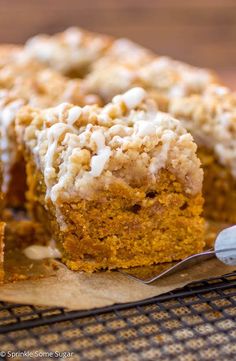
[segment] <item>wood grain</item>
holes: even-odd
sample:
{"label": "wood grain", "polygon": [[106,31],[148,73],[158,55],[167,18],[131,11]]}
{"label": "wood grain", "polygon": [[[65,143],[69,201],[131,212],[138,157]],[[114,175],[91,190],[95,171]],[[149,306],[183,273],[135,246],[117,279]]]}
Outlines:
{"label": "wood grain", "polygon": [[0,0],[0,42],[11,42],[22,43],[30,36],[40,32],[53,33],[72,25],[78,25],[95,31],[107,33],[117,36],[126,36],[154,50],[160,54],[166,54],[193,64],[210,67],[217,69],[232,68],[236,67],[236,49],[235,45],[236,35],[236,2],[232,0],[175,0],[83,0]]}

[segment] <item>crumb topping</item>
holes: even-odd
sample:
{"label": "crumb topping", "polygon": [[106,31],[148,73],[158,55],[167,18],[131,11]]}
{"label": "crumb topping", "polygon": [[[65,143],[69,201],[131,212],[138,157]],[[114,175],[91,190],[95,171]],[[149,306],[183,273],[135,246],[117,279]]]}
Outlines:
{"label": "crumb topping", "polygon": [[196,95],[180,99],[173,100],[170,105],[170,112],[181,120],[186,128],[191,131],[198,144],[203,145],[211,149],[213,149],[218,159],[221,164],[230,168],[233,176],[236,177],[236,93],[231,92],[228,88],[220,86],[215,86],[211,85],[202,95]]}
{"label": "crumb topping", "polygon": [[215,81],[215,76],[208,70],[194,67],[189,65],[172,59],[167,57],[159,57],[154,60],[146,65],[143,66],[140,70],[140,78],[144,85],[150,88],[154,88],[158,90],[166,92],[170,98],[175,97],[180,97],[192,94],[197,94],[203,92],[207,86]]}
{"label": "crumb topping", "polygon": [[4,65],[2,68],[0,66],[0,88],[11,89],[12,87],[23,86],[26,80],[28,81],[41,71],[45,69],[43,65],[34,60],[25,58],[21,56],[13,59]]}
{"label": "crumb topping", "polygon": [[120,92],[123,92],[134,86],[141,86],[148,91],[153,91],[159,94],[165,95],[167,99],[186,96],[192,94],[201,94],[208,86],[216,81],[215,76],[208,70],[193,67],[184,63],[178,62],[166,57],[156,57],[143,64],[128,62],[111,61],[103,64],[103,58],[97,63],[105,66],[95,66],[93,71],[85,78],[85,85],[89,90],[99,94],[107,101]]}
{"label": "crumb topping", "polygon": [[121,64],[128,66],[132,68],[136,68],[145,64],[149,62],[154,58],[154,54],[149,50],[130,40],[126,38],[120,38],[113,41],[111,45],[106,51],[102,57],[100,58],[93,64],[92,69],[104,69],[107,65],[111,65],[112,63]]}
{"label": "crumb topping", "polygon": [[14,61],[14,63],[17,59],[21,59],[21,58],[23,55],[23,48],[24,47],[11,44],[1,44],[0,47],[0,69],[6,65]]}
{"label": "crumb topping", "polygon": [[26,148],[34,155],[37,166],[42,171],[47,189],[47,196],[53,201],[81,198],[90,199],[96,198],[99,189],[108,189],[111,184],[122,184],[127,187],[141,187],[145,184],[151,186],[156,182],[159,170],[165,168],[177,176],[184,186],[186,193],[195,194],[201,191],[202,179],[202,172],[199,161],[196,155],[196,146],[193,142],[191,136],[181,125],[179,121],[164,113],[158,112],[154,103],[141,88],[133,88],[126,93],[115,97],[111,103],[102,108],[95,105],[80,107],[65,103],[57,107],[44,110],[30,109],[22,109],[18,116],[18,134],[22,134]]}
{"label": "crumb topping", "polygon": [[25,99],[30,102],[31,105],[39,107],[47,107],[55,105],[65,101],[80,105],[89,104],[100,103],[99,97],[92,94],[88,94],[83,88],[81,80],[77,79],[70,79],[51,69],[46,68],[35,60],[29,59],[19,60],[19,58],[0,68],[0,89],[7,89],[11,91],[11,95]]}
{"label": "crumb topping", "polygon": [[84,85],[86,89],[100,95],[106,102],[110,101],[116,95],[126,91],[134,86],[138,85],[138,76],[136,68],[127,66],[127,65],[112,62],[111,64],[110,62],[105,66],[101,66],[94,68],[94,70],[90,72],[84,80]]}
{"label": "crumb topping", "polygon": [[53,36],[45,35],[38,35],[28,40],[25,48],[27,53],[34,58],[47,65],[65,74],[69,73],[74,70],[80,70],[89,66],[100,56],[102,55],[105,50],[110,44],[110,37],[103,35],[99,35],[74,27],[75,28],[70,28],[63,32]]}

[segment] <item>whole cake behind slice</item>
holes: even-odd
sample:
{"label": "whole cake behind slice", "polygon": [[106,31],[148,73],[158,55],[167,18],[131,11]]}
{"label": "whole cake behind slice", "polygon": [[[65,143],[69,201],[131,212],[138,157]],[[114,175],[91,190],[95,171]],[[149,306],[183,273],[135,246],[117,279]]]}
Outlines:
{"label": "whole cake behind slice", "polygon": [[171,100],[169,109],[172,114],[180,119],[185,127],[190,131],[198,145],[198,154],[203,165],[204,173],[203,192],[205,200],[204,207],[205,215],[209,218],[217,221],[235,223],[236,221],[236,94],[224,87],[218,86],[209,86],[202,95],[197,95]]}
{"label": "whole cake behind slice", "polygon": [[85,77],[83,86],[89,91],[100,95],[106,103],[109,101],[117,94],[126,91],[135,86],[141,86],[154,98],[160,110],[164,111],[168,111],[169,102],[173,99],[180,98],[194,94],[202,94],[210,84],[219,83],[219,81],[215,75],[207,69],[199,68],[163,56],[147,58],[145,62],[141,63],[137,61],[129,62],[127,58],[123,61],[119,60],[115,61],[108,56],[105,56],[94,64],[92,71]]}
{"label": "whole cake behind slice", "polygon": [[17,118],[17,132],[19,141],[22,145],[27,166],[28,197],[28,206],[33,217],[42,222],[55,240],[62,253],[64,262],[73,270],[95,271],[96,269],[138,266],[181,259],[194,253],[201,251],[204,246],[201,191],[203,175],[192,138],[181,125],[179,121],[164,113],[158,112],[154,102],[147,98],[146,92],[141,88],[134,88],[126,93],[115,97],[111,103],[102,108],[95,106],[80,107],[65,103],[57,107],[44,110],[33,109],[29,107],[21,109]]}

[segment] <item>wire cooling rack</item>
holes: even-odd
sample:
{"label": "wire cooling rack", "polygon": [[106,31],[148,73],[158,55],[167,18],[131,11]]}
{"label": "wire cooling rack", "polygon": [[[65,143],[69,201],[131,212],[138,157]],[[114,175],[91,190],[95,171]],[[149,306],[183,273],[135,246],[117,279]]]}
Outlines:
{"label": "wire cooling rack", "polygon": [[223,277],[200,282],[189,285],[182,289],[144,301],[130,304],[120,305],[88,311],[69,312],[61,308],[48,308],[14,304],[0,303],[0,352],[0,360],[9,360],[7,352],[31,352],[30,356],[26,354],[14,359],[25,360],[38,359],[39,355],[43,360],[59,359],[58,355],[63,355],[69,360],[100,360],[136,361],[150,360],[171,361],[228,360],[236,360],[236,272]]}

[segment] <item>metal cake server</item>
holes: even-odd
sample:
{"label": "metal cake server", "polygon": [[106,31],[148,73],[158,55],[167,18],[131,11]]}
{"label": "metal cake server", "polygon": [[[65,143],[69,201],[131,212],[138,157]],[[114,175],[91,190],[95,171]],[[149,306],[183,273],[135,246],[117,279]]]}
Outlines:
{"label": "metal cake server", "polygon": [[127,270],[123,269],[119,269],[118,271],[123,274],[131,278],[141,282],[145,284],[150,284],[164,276],[170,275],[175,272],[189,267],[195,264],[198,264],[208,259],[216,257],[222,262],[227,265],[236,266],[236,225],[225,229],[219,233],[217,237],[215,242],[214,249],[210,249],[206,251],[196,254],[190,256],[180,261],[168,263],[159,264],[151,266],[137,267],[131,268]]}

